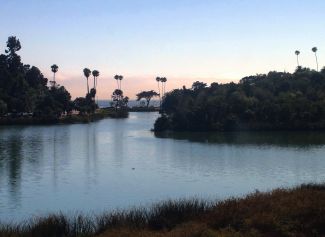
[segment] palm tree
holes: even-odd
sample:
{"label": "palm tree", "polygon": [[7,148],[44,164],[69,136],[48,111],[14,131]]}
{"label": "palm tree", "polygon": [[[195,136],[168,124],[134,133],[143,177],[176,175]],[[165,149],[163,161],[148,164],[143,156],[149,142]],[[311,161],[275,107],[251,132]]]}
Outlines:
{"label": "palm tree", "polygon": [[313,47],[312,50],[312,52],[314,52],[316,61],[317,69],[318,72],[318,63],[317,54],[316,54],[318,49],[316,48],[318,47]]}
{"label": "palm tree", "polygon": [[161,78],[160,77],[156,77],[156,80],[158,84],[158,92],[160,95],[160,84]]}
{"label": "palm tree", "polygon": [[86,76],[87,82],[87,92],[89,95],[89,86],[88,79],[91,74],[91,70],[87,68],[84,68],[83,71],[85,78]]}
{"label": "palm tree", "polygon": [[114,78],[116,80],[117,84],[117,89],[119,89],[119,85],[118,81],[119,79],[119,75],[115,75]]}
{"label": "palm tree", "polygon": [[161,107],[161,95],[160,92],[161,94],[160,89],[160,84],[161,78],[160,77],[156,77],[156,80],[158,84],[158,87],[159,101]]}
{"label": "palm tree", "polygon": [[298,50],[296,50],[295,53],[297,57],[297,66],[299,67],[300,66],[299,63],[299,59],[300,51]]}
{"label": "palm tree", "polygon": [[94,87],[92,88],[96,89],[97,85],[97,78],[99,75],[99,71],[97,70],[93,70],[92,73],[94,80]]}
{"label": "palm tree", "polygon": [[55,64],[54,63],[51,67],[51,71],[53,72],[53,81],[51,82],[54,87],[56,84],[55,75],[58,70],[59,67]]}
{"label": "palm tree", "polygon": [[162,77],[161,79],[162,85],[162,93],[164,97],[165,93],[167,78],[166,77]]}
{"label": "palm tree", "polygon": [[119,75],[118,78],[120,82],[120,90],[122,90],[122,84],[123,76],[121,75]]}
{"label": "palm tree", "polygon": [[121,75],[115,75],[114,78],[116,80],[117,84],[117,89],[121,90],[121,81],[123,80],[123,76]]}

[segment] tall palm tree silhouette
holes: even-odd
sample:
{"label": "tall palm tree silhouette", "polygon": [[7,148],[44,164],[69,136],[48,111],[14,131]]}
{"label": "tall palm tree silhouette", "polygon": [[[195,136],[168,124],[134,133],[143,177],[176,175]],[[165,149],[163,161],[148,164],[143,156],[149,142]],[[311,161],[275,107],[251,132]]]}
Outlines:
{"label": "tall palm tree silhouette", "polygon": [[97,79],[99,75],[99,71],[97,70],[93,70],[92,73],[94,81],[94,87],[92,88],[96,89],[97,85]]}
{"label": "tall palm tree silhouette", "polygon": [[158,87],[159,101],[161,107],[161,97],[160,86],[161,78],[160,77],[156,77],[157,85],[158,83]]}
{"label": "tall palm tree silhouette", "polygon": [[119,84],[118,79],[119,81],[119,75],[115,75],[114,78],[116,80],[117,84],[117,89],[119,89]]}
{"label": "tall palm tree silhouette", "polygon": [[84,68],[83,71],[85,78],[86,76],[87,82],[87,92],[89,95],[89,84],[88,79],[91,74],[91,70],[87,68]]}
{"label": "tall palm tree silhouette", "polygon": [[53,81],[51,82],[53,87],[54,85],[55,87],[56,83],[55,75],[58,70],[59,67],[55,64],[54,63],[51,67],[51,71],[53,72]]}
{"label": "tall palm tree silhouette", "polygon": [[117,84],[117,89],[121,90],[121,81],[123,80],[123,76],[121,75],[115,75],[114,78],[116,80]]}
{"label": "tall palm tree silhouette", "polygon": [[313,47],[312,50],[312,52],[314,52],[316,61],[316,65],[317,67],[316,66],[318,72],[318,64],[317,51],[318,50],[317,47]]}
{"label": "tall palm tree silhouette", "polygon": [[119,89],[122,90],[121,87],[121,81],[123,80],[123,76],[121,75],[119,75],[120,86]]}
{"label": "tall palm tree silhouette", "polygon": [[300,66],[299,63],[299,59],[300,51],[298,50],[296,50],[295,53],[297,57],[297,66],[299,67]]}
{"label": "tall palm tree silhouette", "polygon": [[162,93],[164,97],[165,94],[166,86],[167,78],[166,77],[162,77],[161,79],[162,85]]}

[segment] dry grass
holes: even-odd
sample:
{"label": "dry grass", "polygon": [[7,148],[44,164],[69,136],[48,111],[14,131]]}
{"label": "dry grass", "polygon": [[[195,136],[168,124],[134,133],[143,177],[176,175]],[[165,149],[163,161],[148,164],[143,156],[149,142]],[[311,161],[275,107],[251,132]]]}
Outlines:
{"label": "dry grass", "polygon": [[295,236],[299,237],[308,236],[325,236],[325,185],[303,185],[292,189],[279,189],[266,193],[257,192],[249,195],[244,198],[235,198],[213,203],[196,200],[190,200],[168,201],[154,205],[150,208],[141,208],[125,211],[114,212],[95,217],[79,216],[71,218],[61,215],[55,215],[17,225],[5,226],[0,227],[0,236],[46,237],[57,236],[89,236],[112,237],[163,237],[219,237],[266,236],[270,237]]}

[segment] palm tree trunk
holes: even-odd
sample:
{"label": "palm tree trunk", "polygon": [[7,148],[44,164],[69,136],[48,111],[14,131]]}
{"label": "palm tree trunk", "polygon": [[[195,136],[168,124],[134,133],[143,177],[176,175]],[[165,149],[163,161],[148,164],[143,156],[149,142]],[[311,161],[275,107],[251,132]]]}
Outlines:
{"label": "palm tree trunk", "polygon": [[163,97],[165,94],[165,82],[163,82]]}
{"label": "palm tree trunk", "polygon": [[298,68],[300,66],[299,63],[299,56],[297,54],[297,62]]}
{"label": "palm tree trunk", "polygon": [[318,70],[318,60],[316,52],[315,53],[316,62],[317,68],[317,72]]}
{"label": "palm tree trunk", "polygon": [[53,80],[53,86],[57,85],[56,84],[55,76],[55,72],[54,71]]}
{"label": "palm tree trunk", "polygon": [[159,100],[159,104],[161,108],[161,98],[160,89],[159,80],[158,82],[158,86]]}
{"label": "palm tree trunk", "polygon": [[89,89],[88,76],[87,79],[87,92],[89,95]]}
{"label": "palm tree trunk", "polygon": [[93,78],[93,84],[94,82],[93,88],[96,89],[95,84],[95,75]]}
{"label": "palm tree trunk", "polygon": [[117,82],[117,89],[119,89],[119,86],[118,79],[116,80]]}

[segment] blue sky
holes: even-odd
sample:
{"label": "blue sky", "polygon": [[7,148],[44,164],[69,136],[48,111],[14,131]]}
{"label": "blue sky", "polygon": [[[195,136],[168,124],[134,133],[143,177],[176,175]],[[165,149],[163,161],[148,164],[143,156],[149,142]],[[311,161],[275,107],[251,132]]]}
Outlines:
{"label": "blue sky", "polygon": [[237,81],[244,76],[259,73],[265,73],[271,70],[285,71],[293,71],[296,65],[294,51],[298,48],[301,52],[301,65],[315,68],[315,60],[310,48],[317,45],[320,65],[325,65],[325,1],[317,0],[275,0],[271,1],[243,0],[92,0],[58,0],[54,1],[42,0],[0,0],[1,9],[0,20],[0,37],[1,53],[5,48],[7,36],[14,35],[20,39],[23,47],[20,53],[24,62],[39,67],[47,77],[51,77],[49,66],[54,63],[59,65],[58,81],[69,89],[74,97],[85,94],[85,81],[82,75],[82,68],[87,67],[101,71],[99,97],[107,99],[115,87],[114,74],[121,74],[125,77],[123,89],[132,97],[140,90],[156,89],[156,85],[154,80],[155,76],[166,76],[168,80],[167,89],[191,85],[194,80],[201,80],[210,83],[214,81],[220,82]]}

